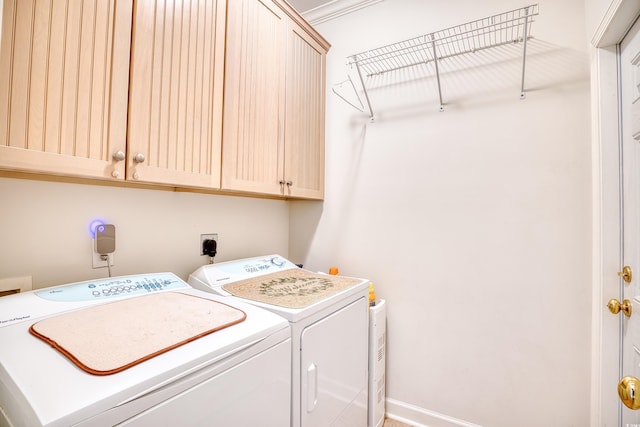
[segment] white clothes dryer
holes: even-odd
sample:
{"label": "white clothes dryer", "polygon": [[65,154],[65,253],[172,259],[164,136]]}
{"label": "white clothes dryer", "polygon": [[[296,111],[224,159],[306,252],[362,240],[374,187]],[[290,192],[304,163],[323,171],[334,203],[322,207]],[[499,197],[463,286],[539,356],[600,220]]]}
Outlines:
{"label": "white clothes dryer", "polygon": [[[158,426],[162,425],[189,426],[217,425],[281,427],[290,423],[290,329],[286,320],[275,314],[238,300],[234,301],[194,289],[171,272],[117,277],[46,288],[0,298],[0,426]],[[113,374],[96,375],[83,370],[69,357],[29,331],[35,327],[69,318],[81,318],[86,313],[128,305],[127,316],[108,318],[108,325],[117,322],[113,330],[136,329],[143,332],[153,328],[144,321],[155,317],[136,308],[157,297],[196,300],[207,306],[224,306],[230,310],[243,312],[246,316],[232,325],[186,341]],[[83,321],[84,330],[103,330],[102,338],[107,336],[102,325]],[[178,303],[170,310],[188,317],[192,311]],[[168,329],[178,329],[190,322],[173,322]],[[72,337],[76,334],[75,324],[67,325],[71,333],[62,332]],[[116,325],[121,318],[130,318],[125,324]],[[67,351],[66,343],[54,342]]]}
{"label": "white clothes dryer", "polygon": [[282,316],[290,322],[292,333],[292,366],[291,427],[367,426],[368,336],[368,280],[313,273],[302,269],[279,255],[264,256],[206,265],[198,269],[190,275],[188,282],[193,287],[264,308]]}

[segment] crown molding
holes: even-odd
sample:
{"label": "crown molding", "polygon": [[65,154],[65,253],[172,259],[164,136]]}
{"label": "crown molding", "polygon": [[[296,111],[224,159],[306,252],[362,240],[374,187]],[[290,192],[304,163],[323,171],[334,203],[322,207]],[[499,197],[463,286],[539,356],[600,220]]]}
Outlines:
{"label": "crown molding", "polygon": [[382,1],[384,0],[332,0],[322,5],[303,13],[302,15],[310,24],[314,25],[322,23],[341,16],[361,9]]}
{"label": "crown molding", "polygon": [[603,18],[595,32],[591,41],[592,45],[599,48],[614,45],[622,41],[627,32],[631,27],[640,12],[640,0],[612,0]]}

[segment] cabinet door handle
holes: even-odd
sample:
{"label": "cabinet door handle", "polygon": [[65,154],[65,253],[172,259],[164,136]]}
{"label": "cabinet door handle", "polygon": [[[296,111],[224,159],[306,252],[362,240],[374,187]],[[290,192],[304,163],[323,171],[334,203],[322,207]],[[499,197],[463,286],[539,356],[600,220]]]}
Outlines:
{"label": "cabinet door handle", "polygon": [[133,160],[137,163],[142,163],[145,161],[145,157],[144,154],[140,153],[138,153],[134,156]]}
{"label": "cabinet door handle", "polygon": [[290,187],[293,186],[293,182],[291,181],[286,181],[286,185]]}
{"label": "cabinet door handle", "polygon": [[117,161],[121,161],[125,160],[126,156],[124,152],[120,150],[113,154],[113,159]]}

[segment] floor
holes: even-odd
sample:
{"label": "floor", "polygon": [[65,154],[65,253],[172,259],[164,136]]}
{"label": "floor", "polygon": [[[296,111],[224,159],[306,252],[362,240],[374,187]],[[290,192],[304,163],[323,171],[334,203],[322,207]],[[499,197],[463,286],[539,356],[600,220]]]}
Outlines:
{"label": "floor", "polygon": [[384,427],[412,427],[408,425],[397,421],[386,418],[384,423],[383,426]]}

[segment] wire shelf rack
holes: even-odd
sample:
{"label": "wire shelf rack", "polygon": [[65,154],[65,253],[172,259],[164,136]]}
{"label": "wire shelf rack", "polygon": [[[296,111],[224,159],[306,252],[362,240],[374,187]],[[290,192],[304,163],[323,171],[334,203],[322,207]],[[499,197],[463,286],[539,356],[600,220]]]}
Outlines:
{"label": "wire shelf rack", "polygon": [[348,65],[356,68],[364,91],[365,99],[373,120],[374,116],[363,75],[369,77],[423,64],[434,63],[440,101],[440,110],[444,111],[438,62],[445,59],[507,44],[523,43],[523,58],[521,92],[520,97],[525,98],[524,82],[526,59],[526,44],[528,39],[532,38],[531,31],[532,25],[538,15],[538,3],[473,21],[352,55],[348,59]]}

